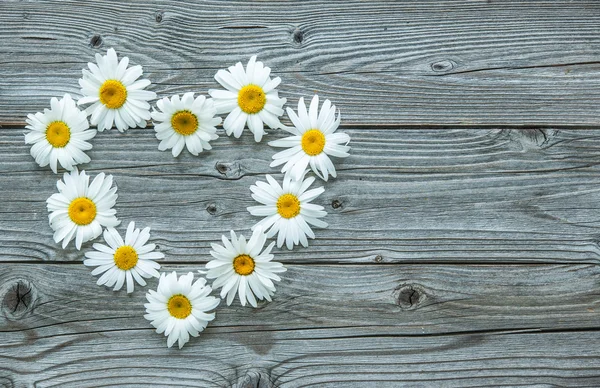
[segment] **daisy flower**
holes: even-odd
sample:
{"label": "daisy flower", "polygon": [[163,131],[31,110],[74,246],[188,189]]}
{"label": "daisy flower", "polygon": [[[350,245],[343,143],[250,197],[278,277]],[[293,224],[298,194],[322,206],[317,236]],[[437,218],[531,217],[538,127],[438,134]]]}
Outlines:
{"label": "daisy flower", "polygon": [[241,305],[245,306],[247,300],[253,307],[257,307],[256,298],[270,300],[275,291],[273,280],[280,281],[276,273],[285,272],[286,268],[280,263],[271,261],[274,256],[270,253],[274,245],[274,241],[264,251],[263,248],[267,237],[259,226],[254,231],[249,241],[242,235],[238,238],[232,229],[230,242],[223,234],[222,238],[223,246],[218,244],[211,244],[213,250],[209,252],[215,259],[205,264],[208,271],[206,278],[211,279],[216,279],[213,284],[214,289],[222,287],[220,294],[221,298],[227,297],[227,305],[230,305],[238,292]]}
{"label": "daisy flower", "polygon": [[323,187],[307,190],[314,181],[315,177],[310,177],[304,180],[302,175],[300,180],[294,180],[288,175],[284,176],[283,187],[269,175],[265,175],[268,183],[257,181],[255,185],[251,186],[252,197],[264,205],[247,207],[247,210],[253,215],[266,217],[253,226],[252,230],[259,228],[267,231],[267,237],[271,237],[277,234],[277,246],[282,248],[284,241],[287,248],[291,250],[295,244],[301,243],[304,247],[308,246],[307,236],[314,240],[315,236],[309,225],[323,228],[327,227],[327,223],[319,219],[327,214],[322,206],[309,203],[325,191]]}
{"label": "daisy flower", "polygon": [[97,281],[98,285],[114,286],[114,291],[120,290],[126,279],[127,285],[127,294],[134,291],[134,280],[143,287],[147,284],[143,278],[159,277],[158,270],[160,265],[152,260],[164,259],[164,253],[154,252],[156,244],[146,244],[150,236],[150,228],[146,227],[140,233],[140,229],[135,229],[135,222],[130,222],[127,229],[124,242],[115,228],[109,227],[104,232],[104,239],[109,246],[97,243],[93,244],[95,251],[85,252],[84,265],[97,267],[92,271],[92,275],[104,274]]}
{"label": "daisy flower", "polygon": [[263,123],[274,129],[281,127],[279,117],[284,114],[282,107],[286,102],[286,98],[278,98],[278,92],[274,89],[282,82],[278,76],[272,80],[269,76],[271,69],[264,66],[262,62],[256,60],[256,56],[251,56],[245,70],[241,62],[229,67],[228,71],[220,69],[215,76],[215,80],[228,90],[219,90],[211,89],[209,93],[214,100],[217,113],[230,113],[222,124],[228,136],[233,133],[236,138],[240,137],[246,124],[253,134],[256,142],[260,142],[265,133]]}
{"label": "daisy flower", "polygon": [[155,123],[156,138],[161,140],[158,149],[162,151],[171,148],[173,156],[177,157],[185,146],[189,152],[196,156],[205,149],[210,151],[211,147],[209,141],[217,139],[215,126],[221,123],[221,118],[215,117],[216,111],[213,101],[202,96],[194,97],[194,93],[185,93],[181,99],[177,94],[170,99],[166,97],[156,102],[160,111],[152,111],[151,116]]}
{"label": "daisy flower", "polygon": [[114,123],[118,130],[122,132],[129,128],[146,127],[146,120],[150,119],[150,106],[147,101],[156,99],[156,93],[144,89],[152,83],[146,79],[137,80],[143,73],[142,67],[138,65],[128,68],[129,61],[128,57],[123,57],[119,62],[114,48],[110,48],[105,56],[96,53],[96,64],[88,62],[89,72],[86,68],[82,70],[83,76],[79,81],[83,97],[78,100],[78,105],[93,103],[86,110],[87,115],[91,115],[91,125],[97,125],[99,131],[112,128]]}
{"label": "daisy flower", "polygon": [[113,179],[111,175],[107,176],[103,173],[98,174],[90,185],[89,176],[83,171],[79,172],[75,168],[72,172],[64,174],[62,181],[57,182],[58,193],[54,194],[47,199],[47,208],[49,212],[49,224],[55,232],[53,236],[55,243],[62,241],[62,248],[66,248],[67,244],[74,238],[76,247],[79,251],[82,244],[95,238],[102,233],[102,227],[115,227],[121,222],[115,217],[116,212],[113,208],[117,198],[117,187],[112,187]]}
{"label": "daisy flower", "polygon": [[44,113],[29,114],[26,119],[27,124],[26,128],[32,130],[25,135],[25,144],[33,144],[30,153],[41,167],[49,165],[54,173],[57,173],[57,164],[70,171],[78,164],[90,162],[90,157],[83,152],[91,149],[92,145],[86,141],[91,139],[97,134],[96,130],[90,130],[86,114],[79,110],[69,94],[65,94],[61,101],[56,98],[51,98],[51,110],[44,109]]}
{"label": "daisy flower", "polygon": [[175,271],[168,275],[162,273],[160,277],[157,291],[150,290],[146,295],[148,302],[144,305],[146,309],[145,319],[151,321],[151,325],[155,327],[158,334],[163,333],[168,337],[167,344],[170,348],[177,340],[180,350],[189,340],[190,334],[195,337],[206,328],[207,324],[215,318],[215,313],[208,313],[208,311],[215,309],[221,301],[217,298],[208,295],[212,292],[211,286],[207,286],[205,278],[200,278],[192,284],[194,274],[191,272],[178,278]]}
{"label": "daisy flower", "polygon": [[335,118],[336,107],[327,98],[318,113],[319,99],[316,94],[312,99],[308,112],[302,97],[298,104],[298,115],[288,107],[286,111],[294,126],[282,128],[294,135],[285,138],[269,142],[269,145],[276,147],[285,147],[289,148],[272,156],[274,160],[270,166],[274,167],[284,164],[282,172],[291,174],[294,179],[299,179],[309,165],[313,172],[326,182],[329,175],[336,178],[336,172],[330,156],[341,157],[348,157],[350,148],[347,144],[350,140],[350,136],[344,133],[334,133],[340,124],[340,114]]}

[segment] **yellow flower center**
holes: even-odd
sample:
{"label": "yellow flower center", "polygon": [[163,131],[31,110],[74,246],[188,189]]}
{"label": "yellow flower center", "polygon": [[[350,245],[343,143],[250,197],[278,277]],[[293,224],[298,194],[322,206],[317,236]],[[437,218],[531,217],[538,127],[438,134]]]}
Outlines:
{"label": "yellow flower center", "polygon": [[325,146],[326,139],[324,134],[320,130],[316,129],[312,129],[305,132],[302,137],[301,142],[302,148],[307,155],[314,156],[319,155],[323,150]]}
{"label": "yellow flower center", "polygon": [[249,275],[253,272],[255,267],[255,263],[253,259],[249,256],[245,254],[243,254],[236,257],[233,262],[233,266],[236,273],[240,275],[245,276]]}
{"label": "yellow flower center", "polygon": [[238,104],[242,111],[249,114],[256,114],[262,110],[266,103],[266,96],[262,88],[254,84],[250,84],[245,86],[239,91],[238,98]]}
{"label": "yellow flower center", "polygon": [[71,134],[69,128],[64,121],[55,121],[50,123],[47,127],[46,132],[46,139],[52,146],[56,148],[60,148],[64,147],[69,143]]}
{"label": "yellow flower center", "polygon": [[133,247],[125,245],[120,247],[115,251],[114,256],[114,261],[116,266],[120,269],[125,271],[135,267],[138,261],[138,255],[136,251]]}
{"label": "yellow flower center", "polygon": [[291,194],[284,194],[279,197],[277,204],[277,209],[280,216],[287,219],[295,217],[300,213],[300,201],[295,195]]}
{"label": "yellow flower center", "polygon": [[174,130],[178,133],[182,135],[187,136],[195,133],[198,127],[198,120],[196,115],[186,110],[176,112],[171,119],[171,124]]}
{"label": "yellow flower center", "polygon": [[100,102],[110,109],[117,109],[121,107],[125,102],[127,98],[127,89],[120,81],[116,80],[106,80],[100,88],[99,92],[99,96]]}
{"label": "yellow flower center", "polygon": [[86,197],[78,197],[71,202],[69,206],[68,211],[69,216],[74,223],[81,226],[90,224],[94,220],[96,216],[96,206],[93,201]]}
{"label": "yellow flower center", "polygon": [[185,296],[181,294],[177,294],[170,297],[168,301],[167,306],[170,315],[178,319],[184,319],[188,317],[192,311],[192,306],[190,300]]}

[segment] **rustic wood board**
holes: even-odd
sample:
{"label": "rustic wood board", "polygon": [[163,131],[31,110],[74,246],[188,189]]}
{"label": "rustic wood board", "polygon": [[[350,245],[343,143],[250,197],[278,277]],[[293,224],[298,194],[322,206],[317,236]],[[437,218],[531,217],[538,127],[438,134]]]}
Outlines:
{"label": "rustic wood board", "polygon": [[[600,386],[599,320],[600,316],[600,122],[597,108],[600,104],[600,5],[595,1],[345,1],[175,1],[4,1],[0,2],[0,387],[188,386],[193,387],[365,387]],[[73,246],[63,250],[53,242],[44,200],[54,192],[58,176],[35,165],[23,140],[25,115],[47,108],[50,98],[68,92],[78,95],[77,79],[86,63],[110,46],[142,66],[159,96],[217,87],[212,75],[219,69],[257,53],[283,80],[280,94],[294,107],[299,97],[318,93],[333,100],[343,112],[342,130],[352,135],[352,157],[337,163],[339,178],[323,184],[327,191],[315,201],[327,208],[329,228],[320,231],[307,249],[276,250],[278,260],[288,267],[272,303],[261,303],[257,309],[219,305],[216,319],[203,334],[180,349],[166,349],[166,342],[143,318],[144,288],[131,295],[98,287]],[[185,152],[177,159],[158,151],[152,128],[100,133],[93,141],[92,162],[82,167],[93,175],[103,171],[113,175],[120,191],[116,207],[123,229],[130,220],[153,228],[152,238],[166,255],[163,270],[183,272],[200,270],[209,258],[209,244],[231,229],[247,233],[255,220],[245,209],[253,204],[248,187],[267,173],[282,177],[268,165],[275,150],[247,135],[235,140],[221,134],[212,151],[195,158]],[[271,131],[265,140],[282,137],[281,131]]]}
{"label": "rustic wood board", "polygon": [[120,3],[108,0],[92,1],[5,1],[0,2],[0,55],[0,123],[22,123],[27,113],[42,110],[52,96],[66,92],[77,94],[81,70],[96,52],[115,47],[119,54],[129,56],[133,63],[143,64],[147,75],[156,84],[153,89],[161,95],[191,91],[203,92],[218,85],[213,79],[216,70],[257,53],[283,80],[281,95],[293,101],[316,92],[331,99],[341,107],[347,124],[376,126],[405,124],[414,125],[500,125],[591,126],[600,124],[597,108],[600,104],[600,80],[596,75],[600,69],[600,11],[596,1],[438,1],[432,2],[410,1],[272,1],[266,2],[222,1],[136,0]]}
{"label": "rustic wood board", "polygon": [[[401,383],[481,386],[487,384],[515,384],[520,381],[573,385],[594,384],[600,372],[600,351],[592,344],[596,342],[599,303],[597,287],[600,269],[594,265],[447,266],[443,265],[290,265],[273,302],[261,304],[256,310],[235,305],[217,308],[217,319],[200,338],[193,340],[181,350],[166,348],[164,338],[155,334],[143,316],[144,293],[129,295],[98,289],[87,269],[81,265],[49,264],[6,264],[0,278],[3,285],[5,316],[0,319],[3,340],[0,346],[0,362],[7,367],[0,372],[13,381],[44,386],[96,386],[98,377],[107,383],[168,384],[170,378],[188,386],[228,386],[247,374],[258,373],[277,386],[290,387],[311,385],[355,385],[376,384],[389,387]],[[166,265],[164,270],[195,271],[199,266]]]}
{"label": "rustic wood board", "polygon": [[[600,257],[599,239],[600,167],[600,132],[581,131],[431,130],[396,130],[346,129],[353,139],[353,155],[339,163],[340,178],[323,184],[327,191],[314,202],[326,206],[330,228],[316,231],[319,238],[310,242],[309,249],[281,250],[281,261],[289,263],[384,263],[401,262],[422,263],[597,262]],[[92,174],[103,171],[114,175],[120,194],[116,209],[125,226],[131,219],[152,227],[154,239],[171,262],[206,262],[211,243],[230,229],[245,231],[259,219],[250,215],[245,208],[256,204],[250,196],[249,186],[269,172],[281,178],[280,172],[267,166],[274,149],[264,144],[255,144],[248,134],[236,140],[225,136],[215,142],[214,150],[199,157],[186,154],[175,160],[169,152],[159,152],[152,129],[130,131],[123,135],[115,132],[99,134],[94,140],[92,163],[83,167]],[[52,241],[52,231],[47,224],[46,198],[56,191],[57,175],[36,166],[23,141],[22,129],[3,129],[0,133],[0,143],[5,145],[0,165],[1,204],[0,225],[7,233],[0,234],[0,256],[3,261],[81,261],[81,253],[70,247],[63,251]]]}

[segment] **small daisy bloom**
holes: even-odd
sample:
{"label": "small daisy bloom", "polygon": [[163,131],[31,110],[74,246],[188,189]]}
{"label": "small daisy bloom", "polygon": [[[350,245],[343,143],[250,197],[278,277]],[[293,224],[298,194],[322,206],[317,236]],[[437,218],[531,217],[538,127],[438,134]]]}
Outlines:
{"label": "small daisy bloom", "polygon": [[128,294],[134,291],[134,280],[143,287],[147,284],[143,278],[159,277],[158,270],[161,266],[155,260],[164,258],[164,253],[154,252],[156,244],[146,244],[150,236],[150,228],[146,227],[140,233],[140,229],[135,229],[135,222],[130,222],[127,229],[124,242],[115,228],[109,227],[104,232],[104,239],[108,245],[96,243],[92,245],[96,251],[85,252],[84,265],[97,267],[92,271],[92,275],[104,274],[97,281],[98,285],[114,286],[113,290],[117,291],[121,289],[126,280]]}
{"label": "small daisy bloom", "polygon": [[173,157],[177,157],[186,146],[190,153],[196,156],[205,149],[209,151],[212,147],[209,142],[218,138],[215,126],[221,123],[221,117],[215,117],[216,111],[213,101],[202,96],[194,97],[194,93],[185,93],[181,99],[177,94],[170,99],[166,97],[156,102],[160,111],[152,111],[151,116],[154,121],[157,140],[161,141],[157,149],[163,151],[171,148]]}
{"label": "small daisy bloom", "polygon": [[264,67],[263,63],[256,60],[256,56],[251,56],[245,70],[241,62],[224,70],[219,70],[215,76],[216,81],[220,83],[226,90],[218,90],[212,89],[208,92],[214,100],[218,114],[229,113],[223,123],[227,136],[233,134],[236,138],[240,137],[246,124],[253,134],[256,142],[260,142],[265,133],[263,123],[268,125],[272,129],[280,128],[281,124],[279,118],[284,112],[282,108],[286,102],[286,98],[278,98],[278,92],[274,89],[282,82],[279,77],[271,79],[269,76],[271,71],[270,67]]}
{"label": "small daisy bloom", "polygon": [[334,133],[340,124],[340,114],[335,118],[336,107],[327,98],[318,113],[319,99],[316,94],[312,99],[308,112],[302,97],[298,104],[298,114],[288,107],[286,111],[294,126],[282,128],[294,135],[292,136],[269,142],[269,145],[276,147],[285,147],[289,148],[272,156],[274,160],[270,166],[274,167],[284,164],[282,172],[291,174],[294,179],[299,179],[309,165],[313,172],[322,179],[327,181],[329,176],[336,177],[336,170],[330,158],[332,156],[344,158],[349,156],[348,152],[350,148],[347,144],[350,140],[350,136],[344,133]]}
{"label": "small daisy bloom", "polygon": [[218,244],[211,244],[213,250],[209,252],[215,259],[205,264],[208,271],[206,278],[211,279],[216,279],[213,284],[214,289],[222,287],[220,294],[221,298],[227,297],[227,305],[230,305],[238,292],[240,301],[243,307],[248,301],[253,307],[257,307],[257,298],[261,300],[266,299],[270,302],[275,290],[273,282],[282,280],[275,273],[285,272],[286,268],[280,263],[271,261],[274,256],[270,253],[275,243],[271,243],[267,248],[262,250],[267,238],[260,227],[255,229],[249,241],[242,235],[238,238],[233,230],[231,233],[231,242],[223,234],[222,238],[223,246]]}
{"label": "small daisy bloom", "polygon": [[322,206],[309,203],[325,191],[323,187],[307,190],[314,181],[315,177],[310,177],[304,180],[304,176],[299,180],[294,180],[286,174],[283,181],[283,188],[271,175],[266,175],[267,183],[260,181],[250,187],[254,199],[264,205],[247,207],[247,210],[253,215],[266,217],[253,226],[252,230],[259,228],[266,231],[269,238],[277,234],[277,246],[282,248],[284,241],[287,248],[291,250],[295,244],[301,243],[304,247],[308,246],[307,236],[314,240],[315,236],[309,225],[324,228],[328,226],[325,222],[319,219],[327,214]]}
{"label": "small daisy bloom", "polygon": [[54,173],[57,173],[57,167],[58,163],[67,170],[72,171],[75,165],[89,162],[91,158],[83,152],[91,149],[92,145],[88,141],[96,135],[96,130],[90,130],[86,114],[79,110],[69,94],[65,94],[61,101],[56,98],[51,99],[51,110],[44,109],[44,113],[29,114],[26,119],[27,124],[26,128],[32,130],[25,135],[25,144],[33,144],[30,153],[41,167],[49,165]]}
{"label": "small daisy bloom", "polygon": [[112,175],[107,176],[103,173],[98,174],[89,185],[89,176],[84,171],[78,172],[76,169],[69,173],[65,173],[62,180],[57,181],[58,192],[47,198],[47,208],[49,212],[49,224],[55,232],[53,236],[55,243],[62,241],[62,248],[66,248],[67,244],[74,238],[76,247],[79,251],[83,243],[94,239],[102,233],[102,227],[115,227],[121,222],[115,217],[116,212],[113,208],[117,200],[116,187],[111,188],[113,181]]}
{"label": "small daisy bloom", "polygon": [[142,67],[138,65],[128,68],[129,61],[128,57],[123,57],[119,62],[114,48],[110,48],[105,56],[96,53],[96,63],[87,63],[90,70],[82,69],[83,78],[79,80],[83,97],[78,100],[78,105],[87,104],[93,104],[86,109],[86,113],[91,116],[91,125],[97,125],[99,131],[112,128],[114,124],[121,133],[129,128],[146,127],[146,120],[150,120],[150,105],[148,101],[156,98],[156,93],[144,89],[152,83],[146,79],[137,80],[143,73]]}
{"label": "small daisy bloom", "polygon": [[151,321],[151,325],[155,327],[158,334],[163,333],[168,337],[167,344],[170,348],[177,340],[180,350],[189,340],[190,334],[195,337],[206,328],[207,324],[215,318],[215,313],[207,313],[215,308],[221,303],[219,299],[209,295],[212,291],[211,287],[207,286],[205,278],[200,278],[192,284],[194,274],[191,272],[178,278],[175,271],[170,274],[161,273],[157,291],[151,290],[145,295],[148,301],[145,305],[146,310],[145,319]]}

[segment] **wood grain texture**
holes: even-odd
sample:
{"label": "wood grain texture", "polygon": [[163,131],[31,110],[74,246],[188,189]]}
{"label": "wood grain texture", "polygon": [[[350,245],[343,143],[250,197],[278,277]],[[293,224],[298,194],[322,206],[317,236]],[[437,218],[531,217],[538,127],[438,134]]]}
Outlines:
{"label": "wood grain texture", "polygon": [[[309,249],[280,250],[277,255],[284,263],[493,263],[528,262],[597,263],[600,257],[598,220],[600,197],[600,131],[557,131],[453,130],[435,131],[347,129],[352,138],[352,156],[338,163],[339,178],[323,184],[327,191],[315,201],[327,208],[329,228],[316,231],[318,238],[310,242]],[[185,154],[176,160],[167,152],[158,152],[152,129],[131,131],[123,135],[113,132],[100,134],[93,140],[92,163],[82,167],[92,174],[102,171],[114,175],[118,186],[119,199],[116,208],[125,228],[131,220],[153,229],[153,239],[171,262],[206,262],[211,243],[231,229],[246,232],[259,218],[250,215],[245,208],[254,204],[248,187],[269,172],[282,177],[267,166],[275,150],[264,144],[256,144],[246,135],[239,140],[223,137],[214,142],[214,150],[198,157]],[[39,168],[28,154],[20,129],[4,129],[0,134],[1,153],[0,160],[0,262],[81,261],[82,253],[71,247],[63,251],[52,239],[52,231],[48,225],[45,201],[55,190],[56,176],[48,169]],[[274,132],[271,139],[282,135]]]}
{"label": "wood grain texture", "polygon": [[600,103],[600,31],[600,9],[595,1],[516,1],[504,2],[466,1],[406,2],[372,1],[271,1],[267,2],[136,0],[124,3],[103,0],[91,2],[71,1],[2,1],[0,10],[0,124],[23,123],[26,114],[48,107],[50,98],[67,92],[78,94],[77,80],[86,64],[98,52],[114,46],[120,55],[128,55],[133,63],[142,64],[148,77],[155,83],[153,88],[161,97],[188,91],[204,92],[219,85],[212,79],[216,71],[256,53],[283,79],[281,93],[293,107],[300,96],[309,96],[316,92],[333,100],[341,108],[346,124],[371,127],[385,125],[488,125],[599,126],[597,107]]}
{"label": "wood grain texture", "polygon": [[[593,265],[436,266],[404,265],[290,265],[281,282],[273,302],[260,305],[258,309],[242,308],[237,301],[230,307],[218,306],[216,319],[203,334],[179,350],[166,348],[165,337],[155,334],[143,316],[144,291],[139,289],[132,295],[97,287],[87,268],[79,264],[5,264],[0,275],[2,310],[0,321],[0,374],[17,386],[27,385],[76,387],[97,386],[99,378],[105,385],[162,385],[209,386],[254,385],[290,387],[307,386],[349,386],[410,384],[455,386],[512,385],[519,382],[555,384],[566,386],[593,386],[600,381],[600,352],[592,345],[597,340],[600,297],[597,288],[600,269]],[[165,265],[164,271],[194,272],[199,266]]]}

